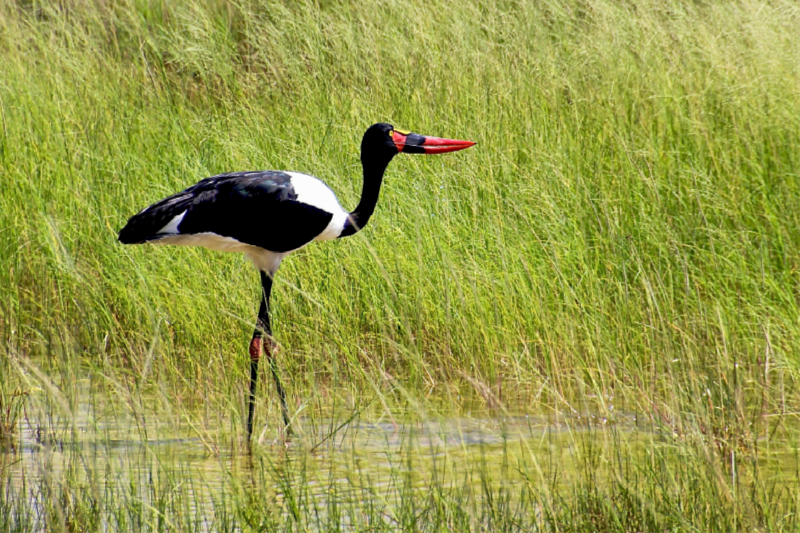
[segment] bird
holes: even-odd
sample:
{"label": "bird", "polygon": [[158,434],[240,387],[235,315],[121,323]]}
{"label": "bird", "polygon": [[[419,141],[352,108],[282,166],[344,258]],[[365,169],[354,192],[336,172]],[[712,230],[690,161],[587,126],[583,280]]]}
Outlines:
{"label": "bird", "polygon": [[274,278],[283,259],[315,240],[333,240],[353,235],[365,227],[374,213],[387,166],[397,154],[439,154],[471,148],[476,142],[426,136],[399,129],[387,123],[378,123],[369,127],[364,134],[360,145],[363,180],[360,201],[351,213],[343,209],[333,191],[322,181],[308,174],[290,171],[251,171],[227,173],[205,178],[184,190],[150,205],[131,217],[119,232],[118,239],[121,244],[151,244],[195,246],[221,251],[243,253],[259,271],[261,283],[260,304],[255,329],[249,346],[250,376],[246,430],[247,442],[251,441],[259,361],[264,353],[271,368],[280,402],[286,432],[291,432],[286,395],[275,364],[276,343],[273,338],[270,317],[270,298]]}

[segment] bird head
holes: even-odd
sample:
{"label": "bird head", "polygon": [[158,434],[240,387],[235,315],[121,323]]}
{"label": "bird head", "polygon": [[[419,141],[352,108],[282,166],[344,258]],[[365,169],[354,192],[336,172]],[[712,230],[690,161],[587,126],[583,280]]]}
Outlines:
{"label": "bird head", "polygon": [[476,144],[475,142],[426,136],[397,129],[392,125],[384,123],[377,123],[366,130],[362,142],[362,159],[366,156],[390,159],[399,153],[420,154],[438,154],[456,151],[468,148]]}

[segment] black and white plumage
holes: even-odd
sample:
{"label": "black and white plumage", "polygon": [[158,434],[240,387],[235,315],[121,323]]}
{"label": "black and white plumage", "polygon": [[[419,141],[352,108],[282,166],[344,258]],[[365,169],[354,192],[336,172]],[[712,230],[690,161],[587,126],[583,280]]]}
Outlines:
{"label": "black and white plumage", "polygon": [[173,245],[200,246],[215,250],[244,253],[258,269],[274,275],[283,257],[315,240],[326,240],[339,238],[348,224],[348,214],[340,205],[333,192],[321,181],[311,176],[295,172],[265,171],[252,171],[223,174],[204,179],[185,190],[150,206],[132,218],[119,234],[119,240],[126,244],[148,242]]}
{"label": "black and white plumage", "polygon": [[[474,142],[428,137],[398,130],[388,124],[379,123],[372,126],[365,132],[361,145],[361,158],[364,178],[361,199],[355,210],[349,213],[342,208],[332,190],[317,178],[297,172],[271,171],[236,172],[209,177],[178,193],[149,206],[132,217],[118,235],[122,244],[146,243],[199,246],[215,250],[244,253],[261,273],[262,295],[257,326],[250,345],[251,376],[247,426],[248,439],[252,433],[253,410],[258,364],[262,350],[266,350],[281,401],[285,425],[290,426],[284,391],[274,365],[269,309],[269,300],[273,279],[283,258],[314,240],[330,240],[352,235],[364,227],[374,212],[386,167],[395,155],[401,152],[424,154],[446,153],[470,147]],[[269,340],[265,347],[262,339],[265,334]]]}

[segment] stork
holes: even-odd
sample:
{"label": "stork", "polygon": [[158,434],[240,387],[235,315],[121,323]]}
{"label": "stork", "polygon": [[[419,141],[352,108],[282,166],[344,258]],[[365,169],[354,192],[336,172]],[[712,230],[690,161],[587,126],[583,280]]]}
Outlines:
{"label": "stork", "polygon": [[286,431],[290,431],[290,419],[284,390],[275,365],[275,348],[270,320],[270,296],[274,278],[283,258],[314,240],[330,240],[351,236],[365,227],[374,212],[387,166],[397,153],[438,154],[460,150],[473,146],[474,142],[431,137],[400,130],[387,123],[377,123],[368,128],[361,141],[361,160],[363,168],[363,181],[361,198],[355,210],[349,213],[342,208],[332,190],[319,179],[303,173],[284,171],[253,171],[222,174],[203,179],[194,185],[147,207],[129,219],[119,233],[119,241],[124,244],[148,243],[204,247],[215,250],[244,253],[260,272],[262,293],[256,326],[249,348],[251,367],[246,431],[248,442],[252,436],[254,407],[259,361],[264,351],[270,365],[279,397]]}

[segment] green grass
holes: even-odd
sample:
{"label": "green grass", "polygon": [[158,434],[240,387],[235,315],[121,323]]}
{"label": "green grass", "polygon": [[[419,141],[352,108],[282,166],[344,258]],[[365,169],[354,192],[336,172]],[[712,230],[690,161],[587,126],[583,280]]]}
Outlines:
{"label": "green grass", "polygon": [[[796,530],[800,476],[795,473],[800,389],[800,12],[793,2],[586,2],[284,2],[264,0],[173,2],[151,0],[35,2],[19,0],[0,4],[0,439],[25,448],[22,428],[36,429],[43,442],[77,439],[80,411],[90,404],[90,427],[115,417],[153,418],[172,431],[198,436],[213,455],[241,437],[248,341],[257,311],[258,275],[239,257],[193,249],[120,246],[115,233],[134,212],[213,173],[254,168],[306,171],[328,182],[346,208],[354,208],[360,190],[359,141],[367,125],[383,120],[420,133],[479,141],[471,150],[441,157],[397,157],[390,166],[376,215],[365,230],[350,240],[312,244],[283,263],[272,298],[280,369],[300,422],[312,426],[357,415],[368,420],[457,414],[477,403],[496,413],[592,414],[614,420],[614,412],[635,413],[661,436],[663,444],[642,444],[627,462],[625,442],[601,438],[566,474],[555,463],[513,490],[529,521],[470,494],[452,493],[452,480],[429,478],[428,491],[404,491],[401,477],[394,478],[408,513],[420,509],[420,524],[389,520],[387,529],[504,529],[538,527],[547,530]],[[307,498],[298,497],[294,516],[260,507],[261,488],[240,491],[231,483],[216,529],[322,529]],[[6,482],[0,515],[23,517],[3,530],[36,529],[33,503],[8,496],[19,489]],[[268,380],[262,381],[257,417],[271,439],[280,414]],[[45,502],[53,489],[77,506],[92,500],[66,469],[58,489],[36,481]],[[75,520],[92,531],[111,508],[99,504]],[[745,488],[734,492],[730,468],[737,460]],[[112,487],[106,502],[136,503]],[[177,512],[167,507],[142,519],[155,528],[156,517]],[[782,457],[778,469],[762,466],[772,456]],[[140,440],[151,438],[141,421]],[[187,506],[193,493],[178,491]]]}

